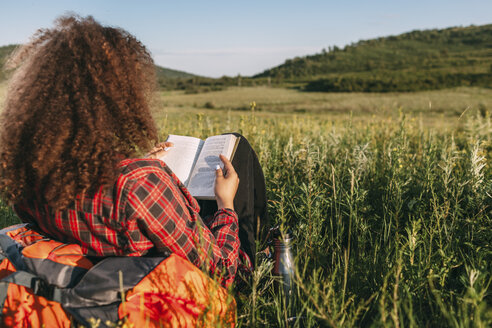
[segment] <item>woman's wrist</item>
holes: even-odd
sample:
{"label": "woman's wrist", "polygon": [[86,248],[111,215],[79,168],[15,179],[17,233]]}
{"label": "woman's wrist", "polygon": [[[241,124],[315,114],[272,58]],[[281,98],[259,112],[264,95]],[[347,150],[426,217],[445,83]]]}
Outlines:
{"label": "woman's wrist", "polygon": [[218,210],[227,209],[235,211],[234,207],[232,206],[220,206],[219,205]]}
{"label": "woman's wrist", "polygon": [[219,201],[217,201],[218,210],[223,209],[229,209],[234,210],[234,206],[233,202],[225,202],[223,203]]}
{"label": "woman's wrist", "polygon": [[218,211],[224,211],[235,212],[234,208],[222,207],[224,208],[219,208]]}

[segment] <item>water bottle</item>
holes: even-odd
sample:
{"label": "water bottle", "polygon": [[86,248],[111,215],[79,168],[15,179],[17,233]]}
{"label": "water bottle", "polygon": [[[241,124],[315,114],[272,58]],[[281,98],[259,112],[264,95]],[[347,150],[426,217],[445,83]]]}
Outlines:
{"label": "water bottle", "polygon": [[281,235],[279,233],[273,238],[274,256],[273,254],[274,261],[273,274],[281,278],[280,287],[283,289],[285,300],[286,309],[289,309],[289,304],[294,304],[294,283],[293,279],[294,275],[294,258],[291,247],[292,243],[292,236],[288,233]]}

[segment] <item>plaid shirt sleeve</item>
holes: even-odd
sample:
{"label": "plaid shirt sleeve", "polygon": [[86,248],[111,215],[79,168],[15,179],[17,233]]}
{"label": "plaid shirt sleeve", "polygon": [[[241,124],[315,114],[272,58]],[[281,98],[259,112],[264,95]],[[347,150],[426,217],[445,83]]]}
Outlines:
{"label": "plaid shirt sleeve", "polygon": [[[208,271],[214,275],[218,275],[223,285],[228,286],[233,282],[237,269],[239,248],[240,244],[238,234],[238,218],[236,213],[229,209],[220,209],[205,225],[198,213],[196,204],[184,187],[175,185],[178,180],[162,168],[150,167],[145,174],[134,180],[127,197],[126,212],[128,231],[135,231],[133,235],[138,237],[141,233],[150,239],[159,252],[164,253],[172,252],[187,259],[197,266]],[[133,240],[134,244],[138,244],[139,240]]]}

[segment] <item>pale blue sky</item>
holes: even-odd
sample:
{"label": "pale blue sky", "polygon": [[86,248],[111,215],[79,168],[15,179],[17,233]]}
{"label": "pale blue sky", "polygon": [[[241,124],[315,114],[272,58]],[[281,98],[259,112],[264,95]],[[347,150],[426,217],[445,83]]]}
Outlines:
{"label": "pale blue sky", "polygon": [[70,10],[81,15],[92,15],[101,23],[122,27],[139,38],[151,51],[157,64],[206,76],[217,77],[223,75],[251,75],[282,63],[288,58],[316,53],[331,45],[343,46],[359,40],[402,33],[417,29],[443,28],[453,26],[492,24],[492,0],[470,0],[466,1],[444,0],[385,1],[381,0],[363,1],[304,0],[300,1],[280,0],[219,1],[163,0],[159,1],[145,0],[138,1],[118,0],[0,0],[0,45],[25,42],[38,28],[51,26],[56,17]]}

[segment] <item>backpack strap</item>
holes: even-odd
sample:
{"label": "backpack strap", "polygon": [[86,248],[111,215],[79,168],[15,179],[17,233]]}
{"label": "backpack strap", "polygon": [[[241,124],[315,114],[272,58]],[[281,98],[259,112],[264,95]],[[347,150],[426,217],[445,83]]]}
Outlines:
{"label": "backpack strap", "polygon": [[3,310],[5,302],[7,298],[8,289],[9,287],[9,283],[0,281],[0,306],[2,310],[0,313],[0,323],[1,323],[3,315]]}
{"label": "backpack strap", "polygon": [[[40,286],[44,286],[44,283],[41,278],[31,273],[24,271],[17,271],[4,278],[0,282],[0,323],[3,316],[3,310],[8,294],[9,285],[14,284],[29,288],[33,291],[34,294],[42,296],[46,293],[45,289]],[[43,290],[43,292],[40,291]]]}
{"label": "backpack strap", "polygon": [[39,286],[41,279],[37,276],[31,273],[24,271],[17,271],[2,279],[1,281],[3,282],[12,283],[26,287],[32,289],[35,293],[39,290]]}
{"label": "backpack strap", "polygon": [[24,261],[23,261],[21,252],[19,244],[15,242],[12,238],[5,234],[0,233],[0,248],[3,255],[8,258],[9,261],[13,264],[17,271],[25,271],[27,268]]}
{"label": "backpack strap", "polygon": [[[0,283],[4,283],[8,284],[11,283],[25,287],[31,289],[35,295],[41,296],[51,300],[53,294],[55,289],[59,289],[58,287],[49,285],[40,277],[36,275],[26,271],[17,271],[2,279]],[[2,299],[0,294],[0,304],[3,304]]]}

